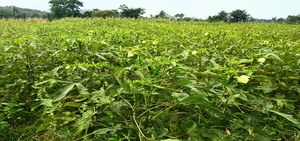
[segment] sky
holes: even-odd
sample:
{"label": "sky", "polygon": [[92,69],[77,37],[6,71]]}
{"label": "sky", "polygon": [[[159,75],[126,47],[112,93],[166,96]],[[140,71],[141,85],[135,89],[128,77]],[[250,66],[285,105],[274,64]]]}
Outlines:
{"label": "sky", "polygon": [[[143,16],[157,15],[162,9],[168,14],[172,16],[178,13],[183,13],[187,17],[191,17],[205,19],[209,16],[217,15],[221,11],[223,10],[227,12],[230,12],[237,9],[246,10],[248,14],[255,18],[264,19],[270,19],[274,17],[281,18],[285,18],[289,15],[296,15],[300,14],[300,0],[78,0],[83,2],[84,6],[80,9],[85,10],[98,9],[103,10],[118,9],[120,5],[124,4],[131,8],[144,8],[146,13]],[[35,9],[45,11],[50,11],[49,0],[0,0],[0,6],[10,6],[14,5],[18,7]]]}

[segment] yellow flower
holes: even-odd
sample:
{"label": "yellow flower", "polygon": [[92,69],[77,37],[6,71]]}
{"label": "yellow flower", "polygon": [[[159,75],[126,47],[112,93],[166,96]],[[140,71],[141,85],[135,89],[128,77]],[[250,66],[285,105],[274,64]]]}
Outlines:
{"label": "yellow flower", "polygon": [[227,127],[225,131],[227,135],[231,135],[230,131],[229,131]]}
{"label": "yellow flower", "polygon": [[151,43],[155,45],[159,43],[157,42],[159,41],[155,40]]}
{"label": "yellow flower", "polygon": [[195,55],[199,53],[197,51],[193,51],[192,54],[193,55]]}
{"label": "yellow flower", "polygon": [[95,32],[93,30],[89,30],[91,31],[88,31],[89,35],[91,35]]}
{"label": "yellow flower", "polygon": [[210,33],[206,32],[205,31],[204,36],[208,36],[209,34]]}
{"label": "yellow flower", "polygon": [[261,44],[265,45],[269,44],[269,41],[263,41],[263,43]]}
{"label": "yellow flower", "polygon": [[102,41],[101,44],[104,45],[108,45],[106,42]]}
{"label": "yellow flower", "polygon": [[237,81],[240,83],[244,83],[244,84],[248,83],[250,77],[246,75],[242,75],[238,77],[237,76]]}
{"label": "yellow flower", "polygon": [[267,60],[264,58],[260,58],[259,57],[258,62],[263,63]]}
{"label": "yellow flower", "polygon": [[146,44],[147,43],[144,39],[142,42],[142,44]]}
{"label": "yellow flower", "polygon": [[128,51],[127,57],[128,56],[129,57],[133,57],[134,55],[135,54],[131,51]]}

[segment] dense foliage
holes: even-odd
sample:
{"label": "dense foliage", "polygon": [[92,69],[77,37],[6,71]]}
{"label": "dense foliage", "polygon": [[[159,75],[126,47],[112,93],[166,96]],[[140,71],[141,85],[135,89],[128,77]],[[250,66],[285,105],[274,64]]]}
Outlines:
{"label": "dense foliage", "polygon": [[[234,23],[239,22],[247,22],[249,19],[250,15],[248,14],[247,14],[246,10],[242,10],[239,9],[235,10],[230,13],[230,18],[228,19],[232,22],[236,22]],[[222,11],[220,14],[221,16]]]}
{"label": "dense foliage", "polygon": [[142,16],[145,12],[145,9],[141,8],[130,8],[124,4],[122,6],[121,4],[119,8],[120,12],[120,16],[126,18],[138,18]]}
{"label": "dense foliage", "polygon": [[78,0],[50,0],[49,2],[50,6],[50,10],[53,17],[56,18],[73,17],[81,17],[82,15],[81,10],[80,12],[80,7],[83,7],[83,2],[82,2]]}
{"label": "dense foliage", "polygon": [[296,16],[289,15],[287,18],[286,22],[289,23],[295,23],[299,24],[300,22],[300,15],[296,15]]}
{"label": "dense foliage", "polygon": [[299,120],[300,116],[300,67],[300,30],[299,25],[273,24],[253,24],[249,23],[237,24],[208,23],[198,22],[174,22],[166,20],[98,19],[65,19],[49,22],[34,19],[30,20],[0,20],[0,140],[116,140],[241,140],[258,140],[262,141],[275,140],[299,140],[300,132]]}
{"label": "dense foliage", "polygon": [[96,10],[94,11],[93,11],[91,15],[92,17],[107,18],[115,18],[120,17],[120,16],[117,10]]}
{"label": "dense foliage", "polygon": [[38,10],[23,8],[12,6],[6,6],[4,7],[0,6],[0,19],[7,18],[15,18],[20,19],[20,18],[24,19],[25,18],[47,18],[47,12],[42,11]]}
{"label": "dense foliage", "polygon": [[220,12],[216,15],[212,16],[209,16],[207,20],[210,22],[220,22],[218,21],[228,22],[229,20],[230,15],[228,14],[231,14],[226,12],[226,11],[222,11]]}

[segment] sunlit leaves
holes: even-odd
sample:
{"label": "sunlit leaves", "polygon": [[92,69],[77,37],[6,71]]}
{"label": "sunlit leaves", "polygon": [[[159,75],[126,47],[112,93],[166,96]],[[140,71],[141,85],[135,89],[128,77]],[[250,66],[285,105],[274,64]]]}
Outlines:
{"label": "sunlit leaves", "polygon": [[176,98],[177,98],[178,101],[182,101],[188,97],[189,97],[189,95],[185,93],[172,93],[172,96]]}
{"label": "sunlit leaves", "polygon": [[279,115],[283,117],[293,123],[299,127],[300,127],[300,123],[299,120],[295,119],[292,115],[287,114],[272,110],[269,110],[269,111]]}
{"label": "sunlit leaves", "polygon": [[92,117],[95,113],[94,112],[89,110],[90,111],[87,111],[83,113],[81,118],[78,119],[74,125],[75,126],[77,130],[75,134],[77,134],[81,133],[81,131],[85,130],[87,132],[88,129],[90,125],[92,120]]}
{"label": "sunlit leaves", "polygon": [[79,19],[71,18],[51,22],[9,21],[2,21],[0,31],[6,34],[0,42],[0,73],[0,81],[1,123],[8,123],[17,127],[22,123],[18,118],[31,122],[34,129],[40,134],[43,130],[43,135],[54,136],[64,134],[65,138],[73,140],[143,140],[147,139],[158,140],[273,140],[288,139],[299,125],[299,108],[299,46],[298,36],[299,29],[297,25],[257,24],[235,24],[179,22],[164,20],[154,21],[142,19],[133,20],[129,19]]}
{"label": "sunlit leaves", "polygon": [[98,129],[94,131],[93,132],[92,134],[102,135],[108,133],[109,131],[112,135],[113,134],[118,130],[121,130],[122,129],[120,124],[117,125],[113,127],[110,127]]}
{"label": "sunlit leaves", "polygon": [[54,95],[53,102],[59,101],[60,100],[64,98],[65,98],[65,97],[69,92],[70,91],[72,90],[75,85],[76,84],[71,84],[61,89]]}

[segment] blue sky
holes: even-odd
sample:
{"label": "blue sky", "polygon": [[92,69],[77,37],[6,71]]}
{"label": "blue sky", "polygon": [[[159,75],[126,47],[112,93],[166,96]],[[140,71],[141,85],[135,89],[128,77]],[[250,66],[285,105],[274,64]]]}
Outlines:
{"label": "blue sky", "polygon": [[[81,9],[93,9],[97,8],[101,10],[112,9],[117,9],[120,5],[125,4],[129,7],[134,8],[142,7],[146,9],[144,16],[148,16],[151,14],[155,15],[159,13],[159,11],[163,10],[172,16],[178,13],[182,13],[188,17],[193,17],[205,19],[210,15],[215,15],[219,12],[223,10],[230,12],[237,9],[246,10],[252,17],[257,18],[270,19],[273,17],[281,17],[285,18],[289,15],[296,15],[300,14],[300,0],[79,0],[84,3],[84,7]],[[9,6],[14,5],[18,7],[31,8],[40,10],[49,11],[50,8],[48,4],[49,0],[1,0],[0,6]]]}

